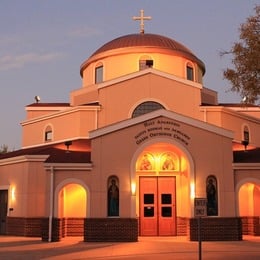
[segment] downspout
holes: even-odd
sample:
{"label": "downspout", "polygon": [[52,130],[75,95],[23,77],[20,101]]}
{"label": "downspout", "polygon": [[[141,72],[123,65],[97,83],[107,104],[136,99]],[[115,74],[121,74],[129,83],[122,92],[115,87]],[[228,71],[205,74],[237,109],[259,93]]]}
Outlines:
{"label": "downspout", "polygon": [[52,240],[52,227],[53,211],[53,188],[54,184],[53,186],[54,180],[54,170],[53,166],[51,166],[50,171],[50,204],[49,219],[49,223],[48,238],[48,242],[51,242]]}
{"label": "downspout", "polygon": [[98,114],[101,109],[101,105],[100,104],[98,109],[97,107],[95,110],[95,129],[98,129]]}
{"label": "downspout", "polygon": [[95,116],[95,129],[99,128],[98,127],[98,109],[95,109],[95,113],[96,111]]}

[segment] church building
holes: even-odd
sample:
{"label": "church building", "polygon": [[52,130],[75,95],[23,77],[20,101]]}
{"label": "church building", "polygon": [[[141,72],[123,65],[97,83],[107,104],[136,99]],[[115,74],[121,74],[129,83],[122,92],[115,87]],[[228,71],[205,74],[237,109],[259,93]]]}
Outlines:
{"label": "church building", "polygon": [[133,17],[141,23],[140,32],[119,37],[104,44],[85,60],[80,67],[81,87],[70,92],[70,103],[42,103],[37,96],[35,102],[26,106],[26,118],[21,122],[22,130],[22,149],[0,155],[0,235],[36,236],[45,241],[58,241],[67,236],[82,236],[83,241],[138,241],[138,236],[184,236],[193,241],[198,239],[198,223],[201,222],[201,239],[206,240],[242,240],[244,235],[260,236],[260,106],[244,104],[223,104],[218,102],[217,92],[203,85],[203,77],[206,71],[205,64],[188,48],[177,41],[162,35],[144,32],[144,20],[150,19],[141,11],[140,17]]}

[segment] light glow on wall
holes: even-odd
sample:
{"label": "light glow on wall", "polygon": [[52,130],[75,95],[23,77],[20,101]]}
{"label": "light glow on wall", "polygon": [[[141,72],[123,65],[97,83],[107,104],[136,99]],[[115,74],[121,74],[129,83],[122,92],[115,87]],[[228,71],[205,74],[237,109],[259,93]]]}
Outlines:
{"label": "light glow on wall", "polygon": [[195,186],[194,182],[191,182],[190,185],[190,198],[193,199],[195,198]]}
{"label": "light glow on wall", "polygon": [[181,171],[183,172],[188,170],[188,161],[182,156],[180,160],[181,160]]}
{"label": "light glow on wall", "polygon": [[14,202],[16,201],[16,196],[15,192],[16,190],[15,186],[12,186],[11,189],[11,201]]}
{"label": "light glow on wall", "polygon": [[136,194],[136,184],[137,183],[133,182],[131,184],[131,193],[134,197]]}
{"label": "light glow on wall", "polygon": [[240,216],[254,216],[254,196],[253,194],[255,185],[252,183],[246,183],[240,188],[239,193],[239,212]]}

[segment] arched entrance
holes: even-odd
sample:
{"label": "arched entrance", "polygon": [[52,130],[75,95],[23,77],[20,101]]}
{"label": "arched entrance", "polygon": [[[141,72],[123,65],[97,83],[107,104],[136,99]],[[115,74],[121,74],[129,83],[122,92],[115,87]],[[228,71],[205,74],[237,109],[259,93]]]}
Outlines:
{"label": "arched entrance", "polygon": [[139,235],[144,236],[166,236],[187,235],[188,220],[191,216],[192,203],[191,198],[191,182],[192,184],[190,165],[186,155],[180,147],[170,143],[161,141],[144,147],[139,151],[135,161],[135,170],[136,196],[136,213],[139,218]]}
{"label": "arched entrance", "polygon": [[260,185],[255,181],[251,179],[244,182],[243,183],[239,188],[238,192],[239,212],[239,216],[242,217],[243,223],[243,234],[246,235],[260,235],[260,225],[259,220],[260,214],[260,210],[259,206],[260,202]]}
{"label": "arched entrance", "polygon": [[58,203],[57,204],[57,217],[62,220],[62,229],[63,237],[70,236],[83,236],[84,232],[84,219],[86,218],[87,210],[87,201],[88,201],[86,188],[80,183],[72,180],[67,180],[61,184],[57,194]]}

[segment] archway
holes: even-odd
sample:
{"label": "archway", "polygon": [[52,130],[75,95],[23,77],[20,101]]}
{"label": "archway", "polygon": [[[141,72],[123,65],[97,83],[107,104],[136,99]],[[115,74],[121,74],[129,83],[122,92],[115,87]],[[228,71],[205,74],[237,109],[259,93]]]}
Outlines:
{"label": "archway", "polygon": [[139,148],[134,157],[134,167],[131,182],[136,184],[136,198],[134,210],[139,220],[139,235],[148,236],[166,236],[187,235],[187,231],[188,223],[193,211],[193,197],[194,179],[193,164],[191,160],[184,149],[174,143],[170,143],[168,139],[161,139]]}
{"label": "archway", "polygon": [[63,237],[70,236],[83,236],[84,232],[84,219],[86,218],[87,212],[88,198],[88,194],[86,189],[80,182],[73,180],[67,180],[59,185],[60,187],[56,189],[57,197],[57,201],[56,214],[58,218],[62,220],[62,229]]}
{"label": "archway", "polygon": [[260,210],[259,206],[260,202],[260,184],[258,183],[254,180],[250,179],[251,180],[246,180],[241,183],[240,184],[238,188],[238,203],[239,215],[242,219],[243,223],[243,234],[246,235],[260,235],[260,225],[259,220],[260,214]]}

